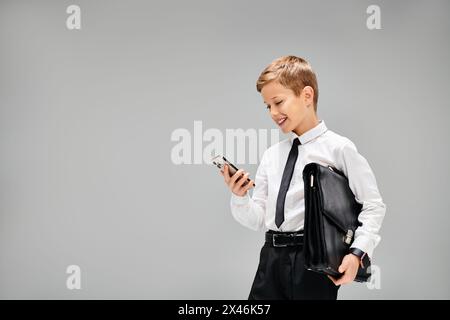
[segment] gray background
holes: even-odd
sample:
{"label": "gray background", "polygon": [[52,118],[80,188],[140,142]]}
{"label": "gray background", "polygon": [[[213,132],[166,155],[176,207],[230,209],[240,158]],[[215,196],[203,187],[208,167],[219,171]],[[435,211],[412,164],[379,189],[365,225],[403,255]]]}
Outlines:
{"label": "gray background", "polygon": [[[243,227],[232,218],[229,206],[230,193],[216,169],[208,165],[174,165],[171,161],[171,133],[178,128],[186,128],[193,134],[193,120],[201,120],[204,128],[276,129],[255,89],[255,82],[262,69],[275,58],[289,53],[307,58],[317,73],[320,91],[318,114],[330,129],[351,139],[373,167],[387,210],[374,263],[381,268],[381,290],[371,290],[357,283],[341,287],[339,299],[450,298],[449,202],[448,87],[450,80],[449,1],[77,1],[0,1],[0,189],[0,298],[31,298],[246,299],[256,270],[264,234]],[[66,9],[71,3],[81,6],[82,30],[71,31],[66,28]],[[81,266],[82,290],[66,289],[66,266],[73,264]],[[382,30],[366,29],[367,7],[371,4],[380,5]],[[258,165],[241,165],[254,176]]]}

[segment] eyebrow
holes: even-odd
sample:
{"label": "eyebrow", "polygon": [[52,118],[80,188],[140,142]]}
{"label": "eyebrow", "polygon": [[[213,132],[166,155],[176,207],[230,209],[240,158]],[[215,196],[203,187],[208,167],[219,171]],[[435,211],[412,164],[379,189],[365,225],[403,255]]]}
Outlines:
{"label": "eyebrow", "polygon": [[[272,99],[277,98],[277,96],[272,97],[270,100],[274,100]],[[265,105],[266,103],[267,105],[266,101],[263,101]]]}

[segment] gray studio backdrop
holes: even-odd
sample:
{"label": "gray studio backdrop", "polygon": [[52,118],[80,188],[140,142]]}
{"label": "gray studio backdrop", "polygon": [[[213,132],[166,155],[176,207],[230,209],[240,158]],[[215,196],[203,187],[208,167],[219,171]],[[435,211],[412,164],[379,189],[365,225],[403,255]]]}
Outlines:
{"label": "gray studio backdrop", "polygon": [[[449,1],[182,1],[0,1],[0,297],[5,299],[28,298],[93,299],[127,298],[150,299],[246,299],[255,274],[264,235],[241,226],[232,216],[229,207],[230,194],[216,168],[194,157],[209,144],[202,135],[208,129],[225,134],[227,129],[277,130],[254,86],[261,70],[275,58],[289,53],[307,58],[318,74],[320,92],[318,114],[330,129],[351,139],[374,170],[387,211],[374,263],[380,268],[381,284],[374,289],[357,283],[341,287],[339,299],[450,298],[449,201],[449,115],[448,88],[450,80]],[[172,139],[174,132],[190,133],[191,163],[176,164],[172,157],[178,142]],[[66,8],[76,4],[81,10],[81,29],[68,29]],[[368,6],[379,5],[382,29],[367,28]],[[79,266],[80,289],[68,289],[68,266]],[[258,163],[240,163],[254,178]],[[194,132],[195,125],[201,124],[201,132]]]}

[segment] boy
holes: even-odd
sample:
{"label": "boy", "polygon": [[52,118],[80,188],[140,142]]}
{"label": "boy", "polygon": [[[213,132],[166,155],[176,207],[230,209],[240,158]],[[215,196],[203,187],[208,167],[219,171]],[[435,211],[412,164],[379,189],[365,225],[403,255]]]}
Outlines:
{"label": "boy", "polygon": [[[253,181],[244,185],[248,175],[241,169],[230,177],[227,165],[221,172],[226,183],[232,192],[230,204],[233,217],[241,224],[255,231],[266,229],[265,237],[266,241],[260,252],[260,261],[248,299],[337,299],[337,293],[340,285],[352,282],[365,255],[372,259],[373,252],[380,240],[379,231],[386,211],[386,207],[378,190],[375,177],[366,159],[359,153],[351,140],[328,129],[323,120],[319,120],[317,115],[318,89],[316,75],[307,61],[297,56],[284,56],[275,60],[263,70],[257,81],[257,91],[260,92],[272,118],[284,133],[288,133],[288,138],[268,148],[263,155],[255,176],[255,185],[252,197],[247,193],[253,186]],[[302,173],[304,166],[311,162],[334,166],[345,174],[357,201],[363,205],[358,220],[363,224],[355,231],[355,239],[350,248],[350,253],[345,256],[339,268],[343,276],[337,279],[305,269],[302,243],[305,205]]]}

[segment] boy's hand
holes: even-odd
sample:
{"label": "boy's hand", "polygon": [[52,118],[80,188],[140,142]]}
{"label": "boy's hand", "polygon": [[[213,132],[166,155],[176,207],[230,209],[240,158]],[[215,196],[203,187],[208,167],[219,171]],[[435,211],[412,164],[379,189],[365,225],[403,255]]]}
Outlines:
{"label": "boy's hand", "polygon": [[338,279],[328,275],[328,276],[333,282],[336,286],[349,283],[353,281],[355,278],[360,265],[360,258],[355,255],[350,253],[345,256],[344,257],[342,262],[338,269],[339,273],[345,273]]}
{"label": "boy's hand", "polygon": [[253,181],[251,180],[247,184],[243,185],[247,180],[249,173],[245,173],[245,175],[243,169],[239,169],[234,175],[230,177],[229,172],[228,165],[225,164],[224,167],[223,172],[221,169],[220,171],[223,177],[225,182],[233,193],[238,196],[245,196],[248,190],[252,188],[253,186]]}

